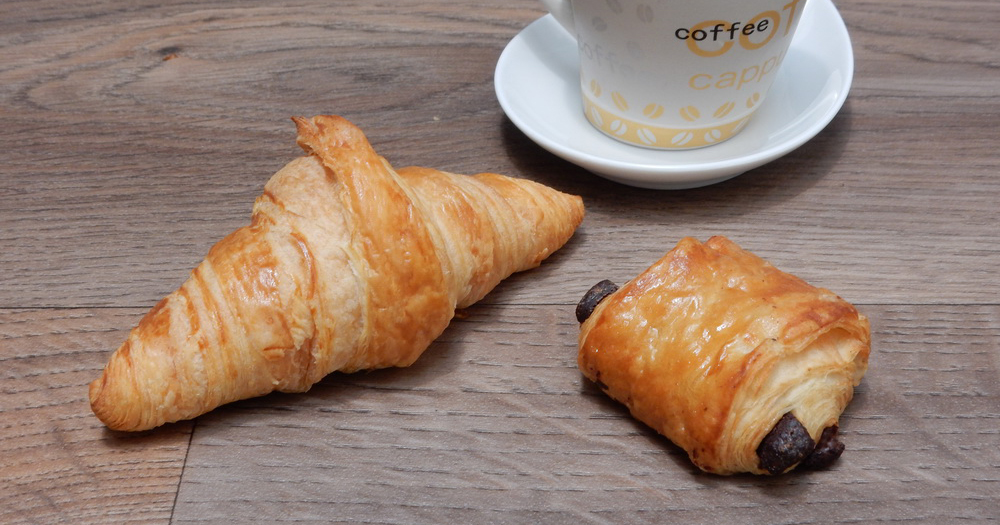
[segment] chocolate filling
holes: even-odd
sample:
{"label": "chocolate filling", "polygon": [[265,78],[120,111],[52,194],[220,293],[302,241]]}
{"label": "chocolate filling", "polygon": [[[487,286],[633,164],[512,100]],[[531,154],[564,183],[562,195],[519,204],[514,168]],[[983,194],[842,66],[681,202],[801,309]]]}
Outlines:
{"label": "chocolate filling", "polygon": [[816,449],[816,445],[803,425],[789,412],[783,416],[761,442],[756,451],[760,467],[773,475],[780,474],[803,460]]}
{"label": "chocolate filling", "polygon": [[576,307],[576,317],[579,323],[582,323],[590,317],[597,306],[604,298],[618,290],[618,286],[609,280],[602,280],[587,291]]}
{"label": "chocolate filling", "polygon": [[839,458],[845,449],[845,445],[838,440],[838,427],[836,424],[825,428],[815,448],[802,462],[798,468],[811,469],[822,469],[828,467]]}

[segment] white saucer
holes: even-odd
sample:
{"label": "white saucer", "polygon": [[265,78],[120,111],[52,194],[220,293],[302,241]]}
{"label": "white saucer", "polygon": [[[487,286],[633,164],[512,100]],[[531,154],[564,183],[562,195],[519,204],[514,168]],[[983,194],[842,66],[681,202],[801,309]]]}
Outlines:
{"label": "white saucer", "polygon": [[495,88],[500,105],[513,123],[532,140],[550,152],[603,177],[628,185],[656,189],[680,189],[708,185],[728,179],[778,158],[800,146],[820,132],[837,114],[847,97],[853,77],[854,66],[851,42],[845,25],[831,0],[809,0],[799,26],[767,99],[741,133],[721,144],[699,149],[680,151],[660,151],[628,145],[609,138],[592,127],[584,117],[579,89],[577,47],[573,38],[549,15],[536,20],[511,40],[499,58],[495,73]]}

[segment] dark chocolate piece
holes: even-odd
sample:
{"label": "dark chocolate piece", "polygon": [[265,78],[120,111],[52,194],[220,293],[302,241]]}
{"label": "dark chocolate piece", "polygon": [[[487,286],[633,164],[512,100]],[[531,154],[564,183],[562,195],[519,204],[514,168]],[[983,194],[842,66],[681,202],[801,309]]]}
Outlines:
{"label": "dark chocolate piece", "polygon": [[823,469],[828,467],[839,458],[845,449],[845,445],[838,439],[838,425],[833,425],[825,428],[815,448],[802,462],[798,468],[811,469]]}
{"label": "dark chocolate piece", "polygon": [[618,286],[609,280],[603,280],[596,284],[585,294],[576,307],[576,316],[579,323],[582,323],[590,317],[596,307],[604,298],[618,290]]}
{"label": "dark chocolate piece", "polygon": [[816,444],[805,428],[790,411],[783,416],[761,442],[756,451],[760,467],[773,475],[779,474],[806,458],[816,448]]}

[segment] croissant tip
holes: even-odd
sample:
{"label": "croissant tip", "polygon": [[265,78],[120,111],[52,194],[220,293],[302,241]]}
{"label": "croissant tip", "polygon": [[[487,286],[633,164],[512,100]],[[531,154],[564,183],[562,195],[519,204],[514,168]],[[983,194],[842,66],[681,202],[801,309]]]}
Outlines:
{"label": "croissant tip", "polygon": [[90,402],[92,409],[95,405],[100,396],[102,388],[100,383],[103,381],[103,373],[101,378],[93,381],[89,384],[88,391],[89,402]]}
{"label": "croissant tip", "polygon": [[300,116],[292,116],[291,119],[295,124],[297,133],[300,137],[305,134],[311,132],[315,132],[316,128],[315,124],[311,118]]}
{"label": "croissant tip", "polygon": [[91,409],[97,418],[109,428],[114,428],[109,424],[110,416],[104,393],[104,389],[107,379],[107,375],[102,373],[101,377],[93,381],[89,384],[88,395]]}

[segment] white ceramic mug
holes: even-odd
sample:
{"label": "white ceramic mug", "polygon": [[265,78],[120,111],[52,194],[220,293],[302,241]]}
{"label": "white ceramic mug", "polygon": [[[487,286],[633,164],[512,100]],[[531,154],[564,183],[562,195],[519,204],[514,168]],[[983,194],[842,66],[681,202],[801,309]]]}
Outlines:
{"label": "white ceramic mug", "polygon": [[721,143],[742,130],[766,96],[785,55],[807,0],[541,0],[555,17],[577,40],[580,53],[580,80],[585,116],[595,127],[611,137],[630,144],[659,149],[689,149]]}

